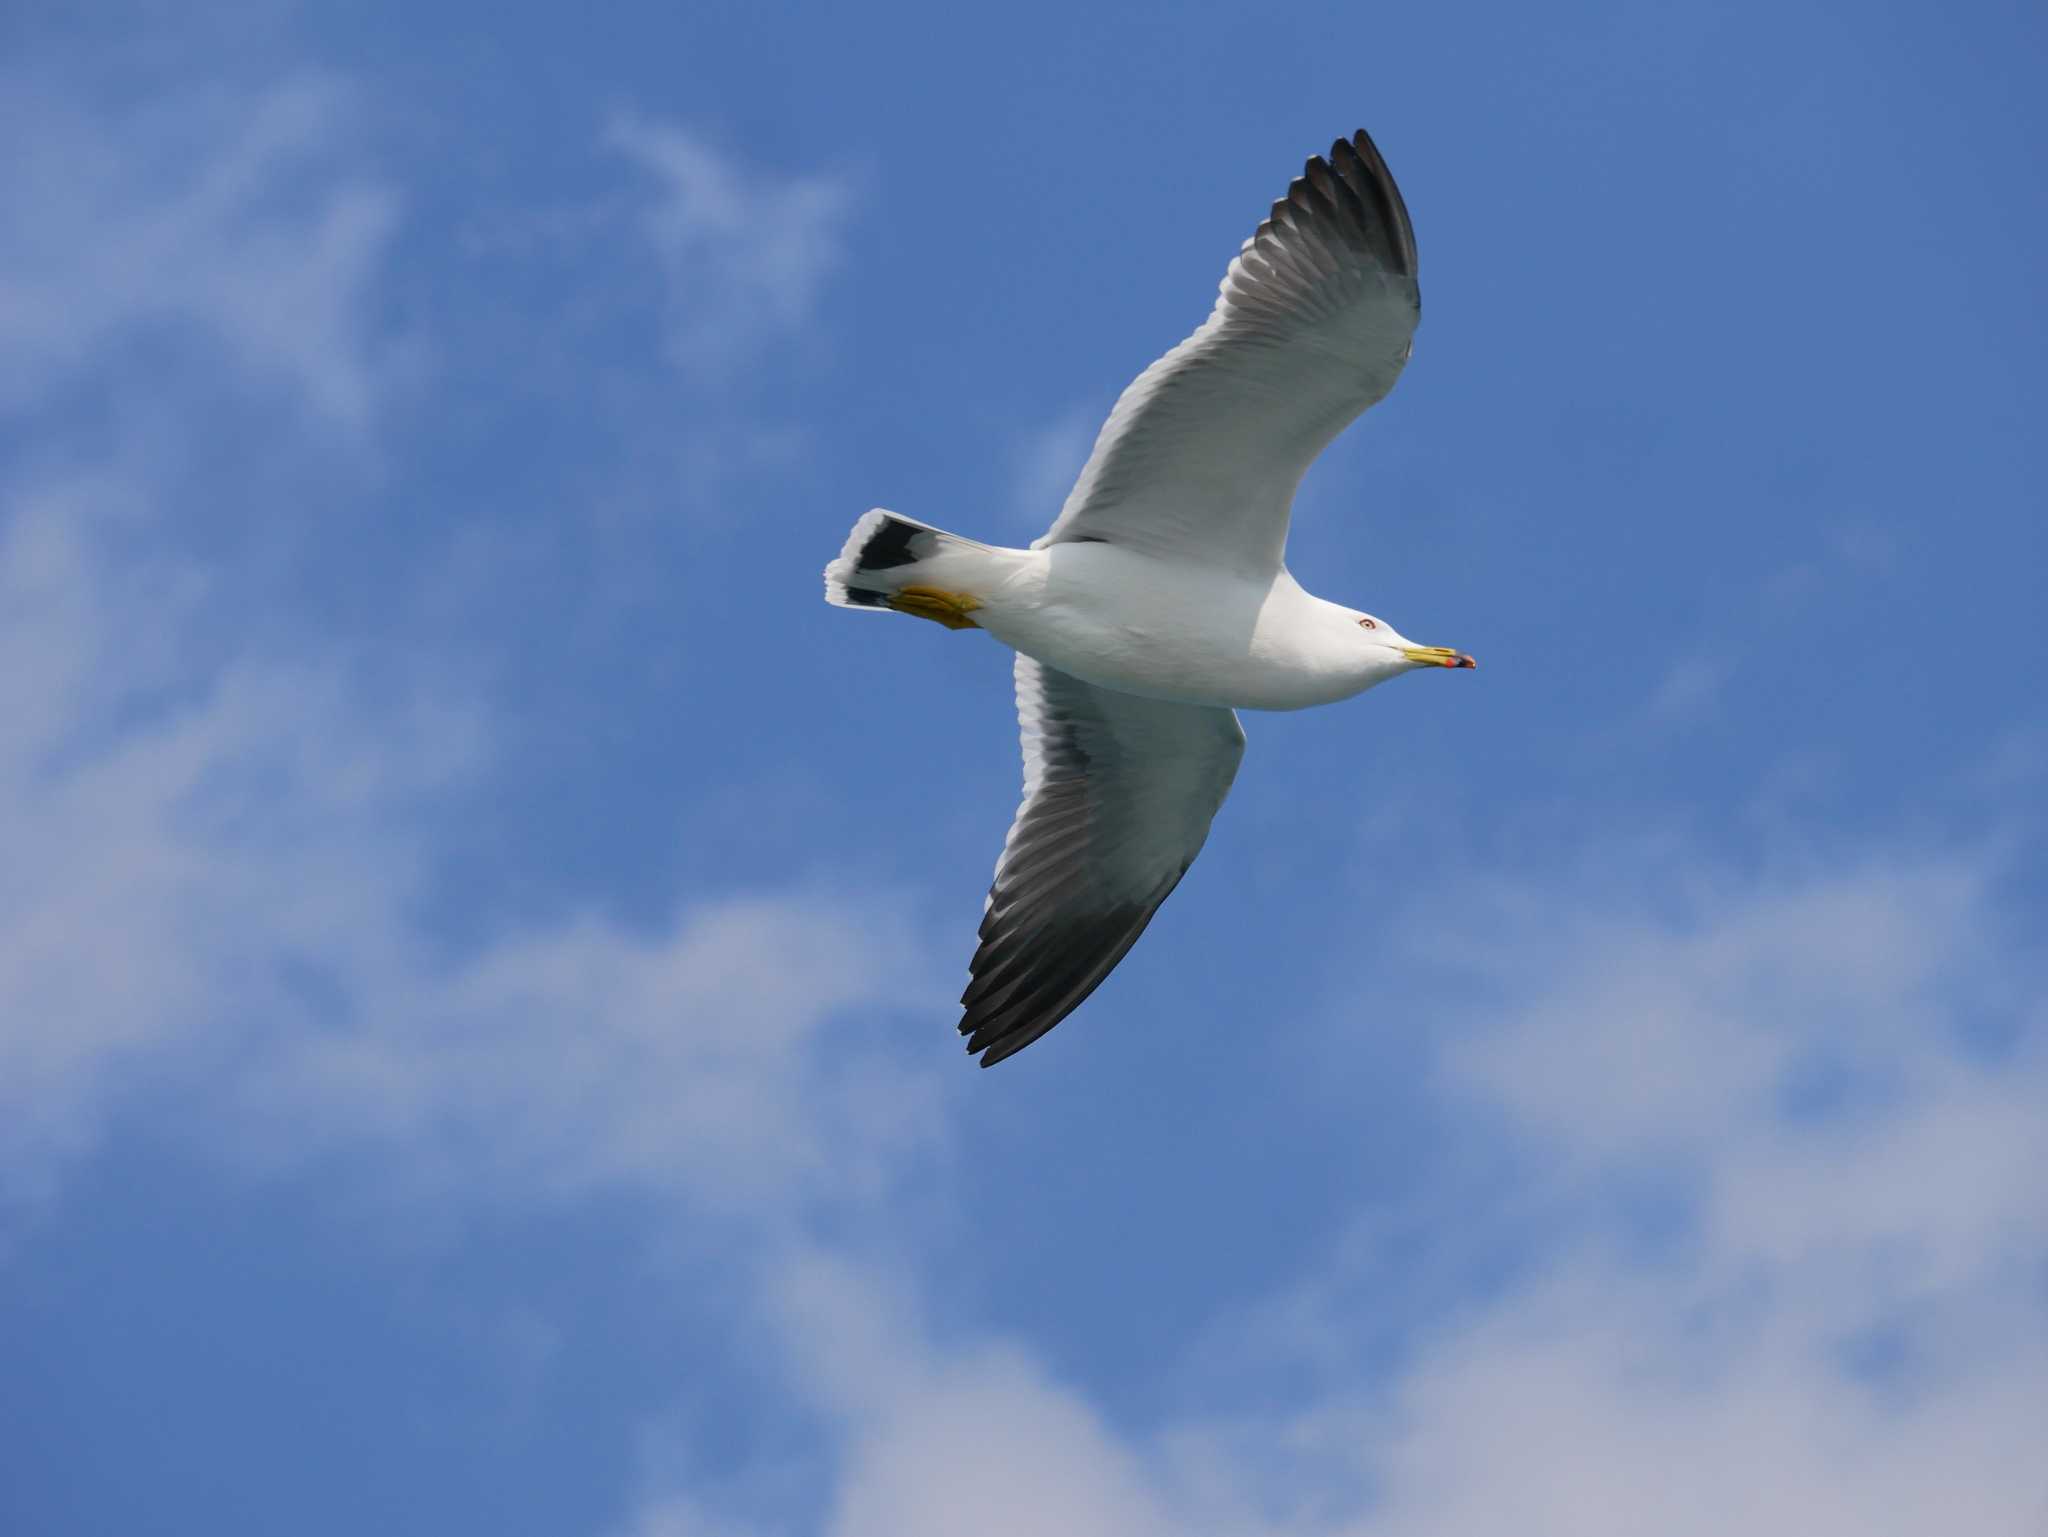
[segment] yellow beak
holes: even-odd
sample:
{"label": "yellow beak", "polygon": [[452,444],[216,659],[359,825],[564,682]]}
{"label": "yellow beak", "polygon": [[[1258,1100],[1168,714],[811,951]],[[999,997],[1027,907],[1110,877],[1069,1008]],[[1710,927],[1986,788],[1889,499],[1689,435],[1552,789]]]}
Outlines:
{"label": "yellow beak", "polygon": [[1406,659],[1419,665],[1430,665],[1451,668],[1476,668],[1476,661],[1470,656],[1445,647],[1410,646],[1402,648],[1402,653]]}

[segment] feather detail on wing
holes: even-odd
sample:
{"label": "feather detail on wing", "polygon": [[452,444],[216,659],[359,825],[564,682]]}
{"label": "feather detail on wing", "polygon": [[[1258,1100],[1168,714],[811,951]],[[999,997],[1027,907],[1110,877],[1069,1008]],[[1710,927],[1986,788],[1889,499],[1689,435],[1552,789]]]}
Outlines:
{"label": "feather detail on wing", "polygon": [[986,907],[959,1028],[986,1068],[1037,1040],[1086,999],[1129,950],[1198,853],[1237,770],[1246,740],[1232,710],[1155,701],[1104,690],[1018,655],[1015,676],[1025,769],[1024,799],[1005,844]]}
{"label": "feather detail on wing", "polygon": [[1293,494],[1306,468],[1344,427],[1390,391],[1406,362],[1419,314],[1416,251],[1411,223],[1391,173],[1363,130],[1308,165],[1230,265],[1211,315],[1196,332],[1141,374],[1120,396],[1061,515],[1035,546],[1098,539],[1255,575],[1270,575],[1282,562]]}

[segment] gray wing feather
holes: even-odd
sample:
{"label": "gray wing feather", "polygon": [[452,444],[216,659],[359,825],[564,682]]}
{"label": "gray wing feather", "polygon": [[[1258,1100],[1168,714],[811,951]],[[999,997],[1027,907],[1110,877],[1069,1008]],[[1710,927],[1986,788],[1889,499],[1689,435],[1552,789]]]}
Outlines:
{"label": "gray wing feather", "polygon": [[1142,373],[1121,395],[1057,521],[1035,546],[1094,539],[1207,562],[1252,575],[1273,573],[1282,562],[1293,494],[1308,466],[1342,429],[1392,388],[1407,360],[1420,309],[1413,229],[1391,172],[1363,130],[1313,159],[1234,259],[1204,326]]}
{"label": "gray wing feather", "polygon": [[1130,949],[1198,853],[1235,776],[1246,739],[1232,710],[1148,700],[1095,687],[1019,654],[1014,673],[1025,767],[1025,796],[1005,844],[984,914],[959,1028],[986,1068],[1035,1041],[1085,1000]]}

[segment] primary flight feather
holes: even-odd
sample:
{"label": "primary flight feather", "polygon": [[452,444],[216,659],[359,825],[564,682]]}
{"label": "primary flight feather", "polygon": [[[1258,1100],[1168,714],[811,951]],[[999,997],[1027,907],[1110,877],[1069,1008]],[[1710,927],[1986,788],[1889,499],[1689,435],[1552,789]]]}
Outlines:
{"label": "primary flight feather", "polygon": [[986,545],[877,508],[864,515],[825,574],[827,601],[984,630],[1012,648],[1025,769],[1024,798],[996,866],[959,1028],[986,1067],[1031,1044],[1081,1004],[1131,948],[1196,856],[1233,779],[1246,742],[1235,709],[1293,709],[1337,701],[1415,667],[1473,667],[1471,658],[1448,648],[1417,646],[1377,617],[1310,596],[1284,567],[1292,496],[1306,468],[1341,430],[1391,389],[1406,362],[1419,314],[1416,248],[1407,212],[1384,159],[1362,129],[1309,164],[1230,264],[1208,319],[1123,391],[1058,519],[1028,551]]}

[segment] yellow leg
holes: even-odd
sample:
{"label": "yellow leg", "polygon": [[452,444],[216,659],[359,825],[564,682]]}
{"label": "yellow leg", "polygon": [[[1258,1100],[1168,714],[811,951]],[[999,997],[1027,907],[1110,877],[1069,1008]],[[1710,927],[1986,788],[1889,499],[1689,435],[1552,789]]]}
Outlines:
{"label": "yellow leg", "polygon": [[972,595],[918,585],[908,585],[898,590],[888,601],[888,606],[895,611],[930,620],[953,630],[979,627],[968,615],[983,605]]}

